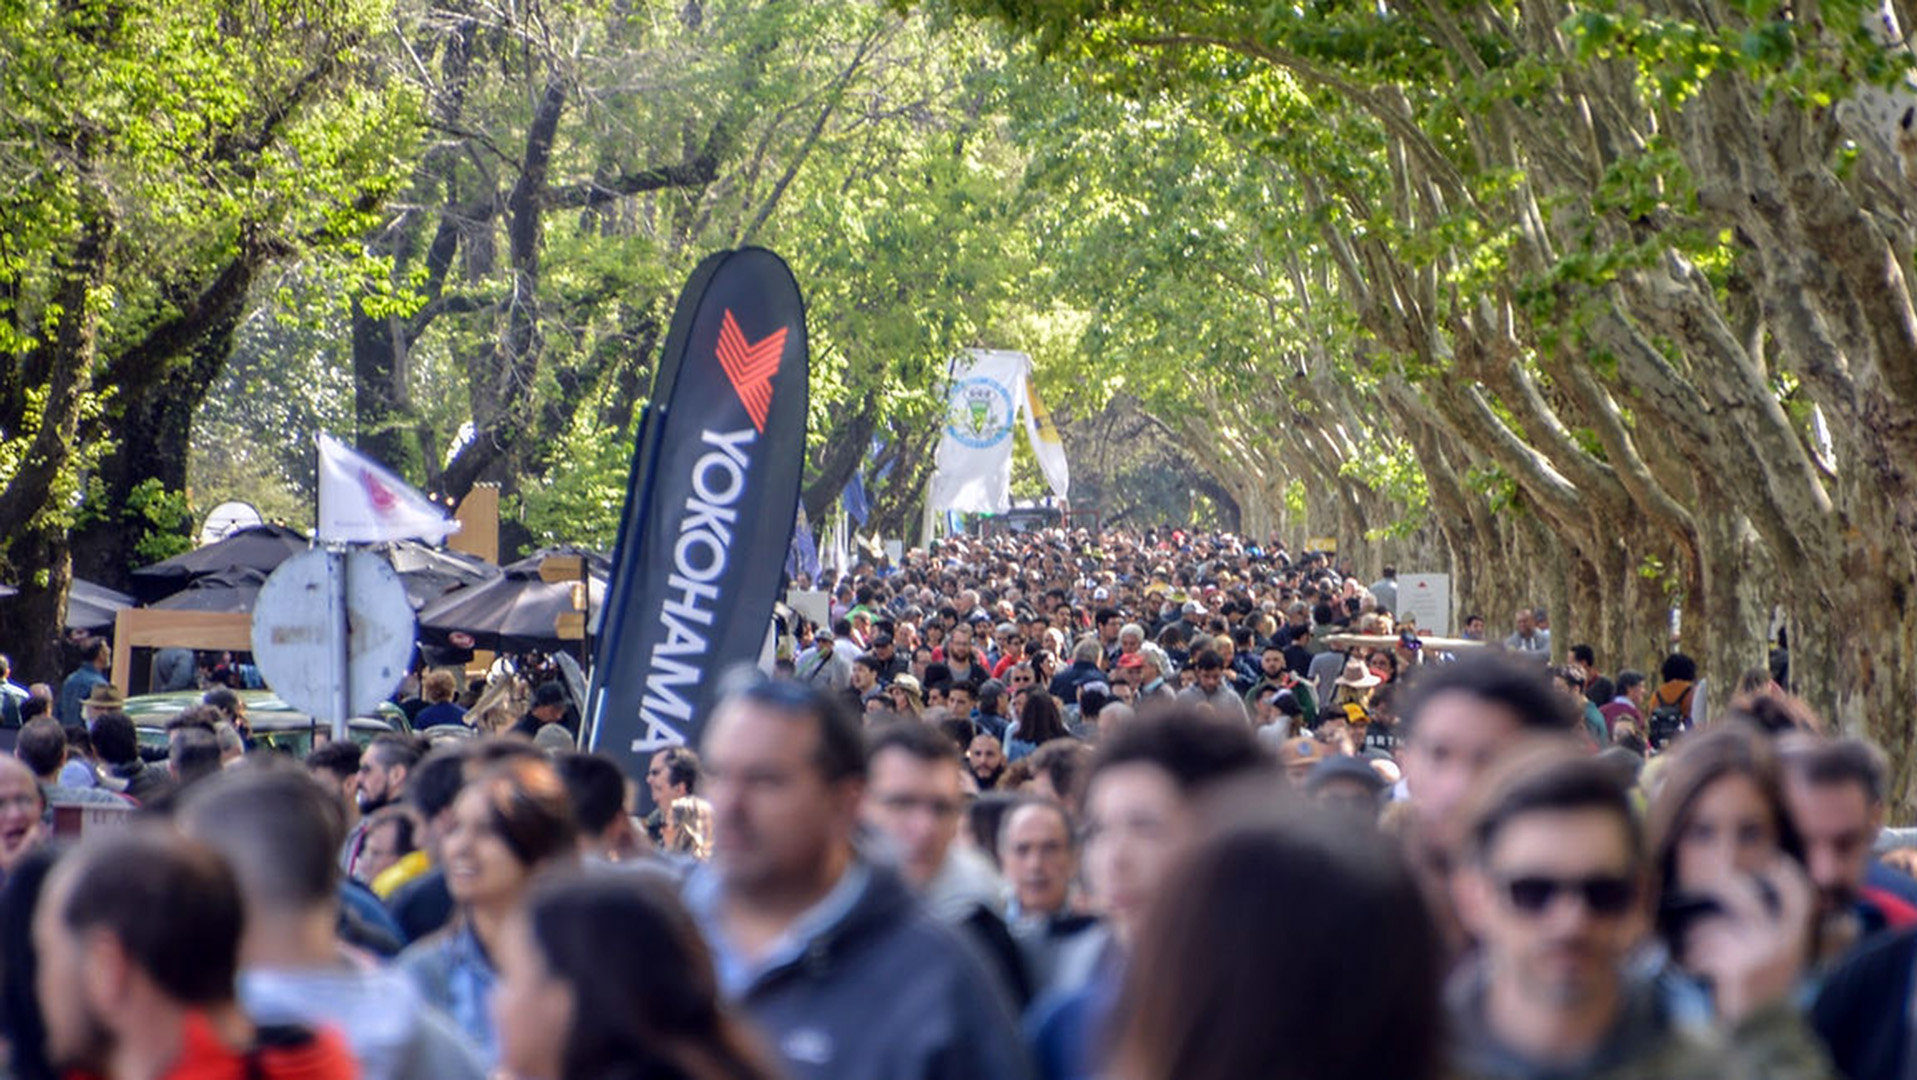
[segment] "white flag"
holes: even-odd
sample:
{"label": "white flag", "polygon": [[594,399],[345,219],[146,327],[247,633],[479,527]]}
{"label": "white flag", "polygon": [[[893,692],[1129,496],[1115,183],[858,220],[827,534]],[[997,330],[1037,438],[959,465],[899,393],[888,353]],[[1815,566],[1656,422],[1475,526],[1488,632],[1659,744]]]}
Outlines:
{"label": "white flag", "polygon": [[948,394],[944,433],[936,455],[936,471],[931,484],[930,505],[933,510],[1000,514],[1009,509],[1013,438],[1030,359],[1021,352],[971,350],[954,372]]}
{"label": "white flag", "polygon": [[319,435],[319,487],[318,540],[342,542],[382,542],[413,538],[436,544],[460,528],[460,523],[445,516],[441,509],[384,467],[324,433]]}
{"label": "white flag", "polygon": [[1032,449],[1054,495],[1063,503],[1068,497],[1069,469],[1061,437],[1049,413],[1038,397],[1029,373],[1025,381],[1024,413],[1028,438]]}

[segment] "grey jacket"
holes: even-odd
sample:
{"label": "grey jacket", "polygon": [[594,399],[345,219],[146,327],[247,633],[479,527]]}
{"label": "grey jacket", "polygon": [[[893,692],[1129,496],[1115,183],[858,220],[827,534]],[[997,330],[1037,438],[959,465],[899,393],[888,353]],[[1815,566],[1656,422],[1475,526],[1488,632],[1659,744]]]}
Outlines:
{"label": "grey jacket", "polygon": [[[780,1055],[794,1080],[1022,1080],[1032,1075],[1009,1008],[983,963],[953,932],[926,912],[892,869],[864,862],[865,883],[842,913],[766,968],[749,975],[736,1000]],[[717,927],[721,885],[711,867],[701,867],[687,883],[686,898],[718,954],[730,949]]]}

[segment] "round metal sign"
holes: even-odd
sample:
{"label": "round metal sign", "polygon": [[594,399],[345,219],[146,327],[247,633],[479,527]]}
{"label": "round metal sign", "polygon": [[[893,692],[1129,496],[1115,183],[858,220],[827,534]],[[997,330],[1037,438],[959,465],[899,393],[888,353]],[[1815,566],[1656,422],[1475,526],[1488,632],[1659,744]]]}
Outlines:
{"label": "round metal sign", "polygon": [[336,604],[344,603],[346,628],[344,659],[349,715],[368,715],[396,688],[405,673],[415,646],[415,617],[401,580],[384,557],[358,549],[341,555],[314,548],[282,562],[262,586],[254,608],[251,635],[255,660],[268,684],[285,703],[319,718],[332,719],[342,652]]}

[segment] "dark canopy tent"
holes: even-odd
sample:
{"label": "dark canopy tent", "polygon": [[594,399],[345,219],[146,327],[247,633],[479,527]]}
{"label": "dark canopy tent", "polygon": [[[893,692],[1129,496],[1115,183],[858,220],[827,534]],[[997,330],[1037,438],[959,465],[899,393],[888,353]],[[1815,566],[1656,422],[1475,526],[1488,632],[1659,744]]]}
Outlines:
{"label": "dark canopy tent", "polygon": [[220,541],[131,572],[132,586],[138,599],[149,604],[184,589],[197,578],[230,570],[254,570],[262,576],[269,574],[285,560],[309,547],[308,539],[297,531],[281,525],[269,524],[236,531]]}
{"label": "dark canopy tent", "polygon": [[571,646],[556,635],[557,617],[573,611],[572,584],[542,582],[538,571],[545,558],[555,555],[585,556],[590,576],[590,603],[593,610],[601,608],[609,566],[601,556],[576,549],[552,549],[506,566],[497,578],[450,592],[419,612],[419,640],[430,645],[484,649],[498,652],[557,651]]}
{"label": "dark canopy tent", "polygon": [[85,631],[97,634],[111,632],[119,611],[134,606],[134,597],[76,578],[71,582],[68,594],[65,623],[67,629]]}
{"label": "dark canopy tent", "polygon": [[237,614],[251,614],[267,575],[256,569],[229,569],[195,578],[186,588],[148,606],[157,610],[192,611]]}
{"label": "dark canopy tent", "polygon": [[455,589],[479,584],[494,579],[501,574],[500,568],[475,556],[449,549],[435,548],[416,541],[400,541],[389,546],[384,553],[400,577],[415,611],[421,609]]}

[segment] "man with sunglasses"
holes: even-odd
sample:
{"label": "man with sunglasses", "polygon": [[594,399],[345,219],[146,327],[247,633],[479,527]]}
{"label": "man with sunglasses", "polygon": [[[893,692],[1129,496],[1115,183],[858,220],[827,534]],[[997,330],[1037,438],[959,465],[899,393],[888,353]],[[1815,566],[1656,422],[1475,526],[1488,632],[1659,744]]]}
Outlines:
{"label": "man with sunglasses", "polygon": [[1466,817],[1465,859],[1452,880],[1458,912],[1481,950],[1458,974],[1449,993],[1454,1076],[1490,1080],[1566,1080],[1629,1076],[1685,1080],[1737,1076],[1807,1078],[1833,1076],[1819,1044],[1789,1000],[1795,970],[1805,948],[1811,893],[1801,874],[1767,877],[1777,907],[1768,906],[1758,887],[1718,895],[1725,932],[1710,942],[1708,957],[1728,1033],[1706,1042],[1671,1020],[1651,980],[1632,975],[1631,956],[1650,931],[1651,910],[1644,837],[1625,788],[1604,762],[1553,742],[1516,751],[1494,768]]}

